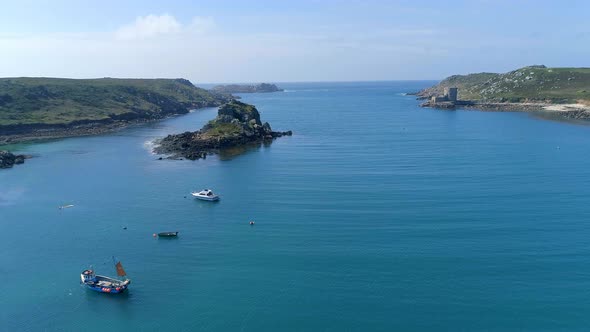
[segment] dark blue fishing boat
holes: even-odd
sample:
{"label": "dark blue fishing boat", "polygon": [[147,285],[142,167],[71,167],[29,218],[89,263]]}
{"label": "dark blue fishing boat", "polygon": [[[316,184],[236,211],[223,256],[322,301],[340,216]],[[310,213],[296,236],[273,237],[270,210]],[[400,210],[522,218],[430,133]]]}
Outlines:
{"label": "dark blue fishing boat", "polygon": [[104,293],[108,293],[115,294],[124,292],[128,287],[131,281],[126,277],[126,273],[123,268],[121,262],[117,262],[113,256],[113,260],[117,273],[117,275],[124,278],[124,280],[121,280],[95,274],[94,270],[90,269],[84,270],[81,274],[81,282],[88,288],[94,291]]}
{"label": "dark blue fishing boat", "polygon": [[161,232],[157,234],[160,237],[177,237],[179,232],[177,231],[173,232]]}

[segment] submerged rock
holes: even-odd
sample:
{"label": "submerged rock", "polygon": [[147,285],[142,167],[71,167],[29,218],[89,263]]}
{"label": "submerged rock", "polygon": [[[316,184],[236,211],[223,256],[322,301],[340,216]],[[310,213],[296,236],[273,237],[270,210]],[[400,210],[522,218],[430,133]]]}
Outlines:
{"label": "submerged rock", "polygon": [[1,150],[0,153],[0,168],[10,168],[14,166],[16,164],[23,164],[25,159],[30,158],[30,156],[24,155],[15,155],[9,151]]}
{"label": "submerged rock", "polygon": [[270,124],[261,122],[259,113],[254,106],[234,100],[219,108],[217,117],[213,120],[207,123],[201,130],[193,132],[185,132],[180,134],[170,135],[160,140],[154,151],[160,154],[169,154],[172,159],[182,157],[193,160],[205,158],[207,154],[216,153],[223,149],[232,148],[252,143],[268,141],[278,137],[293,135],[291,131],[279,132],[272,131]]}

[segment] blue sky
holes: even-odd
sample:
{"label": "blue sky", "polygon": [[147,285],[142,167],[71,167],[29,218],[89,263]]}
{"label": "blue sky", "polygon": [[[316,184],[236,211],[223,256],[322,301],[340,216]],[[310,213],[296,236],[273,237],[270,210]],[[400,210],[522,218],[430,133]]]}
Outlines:
{"label": "blue sky", "polygon": [[487,71],[502,72],[532,64],[544,64],[550,66],[590,66],[590,27],[587,16],[590,11],[590,1],[473,0],[469,1],[254,1],[38,1],[22,0],[4,2],[0,11],[0,76],[117,77],[185,77],[196,83],[217,82],[392,80],[403,79],[440,79],[452,74]]}

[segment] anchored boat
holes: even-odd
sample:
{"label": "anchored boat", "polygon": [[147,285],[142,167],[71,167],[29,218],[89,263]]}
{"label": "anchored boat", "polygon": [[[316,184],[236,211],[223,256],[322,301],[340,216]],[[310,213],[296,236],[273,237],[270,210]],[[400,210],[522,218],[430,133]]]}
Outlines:
{"label": "anchored boat", "polygon": [[177,237],[179,232],[177,231],[173,232],[161,232],[157,234],[160,237]]}
{"label": "anchored boat", "polygon": [[126,273],[122,266],[121,261],[117,262],[113,256],[113,262],[117,271],[117,275],[124,278],[124,280],[121,280],[95,274],[94,270],[92,268],[85,270],[81,273],[81,282],[88,288],[94,291],[105,293],[110,293],[115,294],[124,292],[128,287],[131,281],[126,277]]}
{"label": "anchored boat", "polygon": [[219,196],[215,194],[209,189],[205,189],[197,193],[196,191],[191,193],[191,195],[198,199],[202,200],[211,201],[215,201],[219,200]]}

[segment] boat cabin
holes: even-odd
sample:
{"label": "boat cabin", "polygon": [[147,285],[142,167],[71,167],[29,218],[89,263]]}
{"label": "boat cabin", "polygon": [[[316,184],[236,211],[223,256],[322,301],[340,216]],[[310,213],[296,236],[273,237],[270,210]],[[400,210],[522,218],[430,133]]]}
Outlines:
{"label": "boat cabin", "polygon": [[94,281],[96,277],[95,278],[95,273],[94,271],[89,269],[90,270],[87,270],[83,271],[82,276],[82,282],[85,282],[83,283]]}
{"label": "boat cabin", "polygon": [[196,193],[196,191],[191,193],[193,196],[199,199],[211,201],[220,199],[219,198],[218,195],[215,194],[212,190],[208,189],[204,189],[202,190]]}

